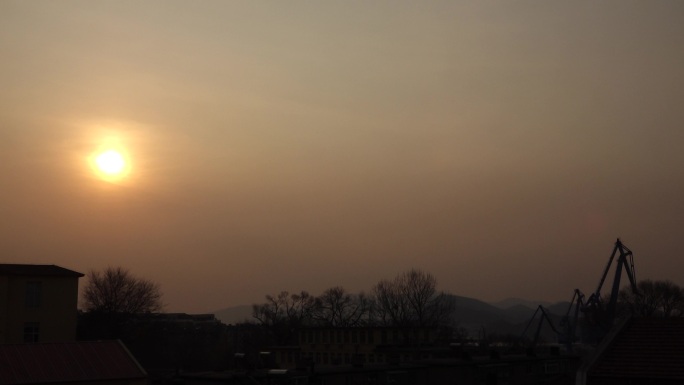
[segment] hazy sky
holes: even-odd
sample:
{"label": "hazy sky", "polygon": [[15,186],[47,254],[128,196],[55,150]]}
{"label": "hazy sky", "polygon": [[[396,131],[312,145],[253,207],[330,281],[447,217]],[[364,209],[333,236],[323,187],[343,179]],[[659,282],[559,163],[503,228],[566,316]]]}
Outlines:
{"label": "hazy sky", "polygon": [[[202,312],[261,301],[265,294],[303,289],[315,294],[338,284],[351,291],[369,290],[378,281],[416,266],[435,275],[442,290],[486,300],[520,297],[544,300],[569,300],[575,288],[593,292],[618,236],[634,251],[637,278],[668,279],[684,285],[684,262],[681,243],[684,233],[684,2],[676,1],[50,1],[1,0],[0,13],[0,263],[52,263],[83,272],[119,265],[161,284],[167,311]],[[129,176],[114,182],[100,179],[88,158],[111,145],[123,151],[130,163]]]}

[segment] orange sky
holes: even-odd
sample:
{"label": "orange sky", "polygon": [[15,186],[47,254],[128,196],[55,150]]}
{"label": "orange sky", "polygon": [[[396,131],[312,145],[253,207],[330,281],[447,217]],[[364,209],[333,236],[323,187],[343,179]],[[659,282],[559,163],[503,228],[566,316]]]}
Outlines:
{"label": "orange sky", "polygon": [[[684,139],[684,3],[677,1],[493,1],[195,2],[179,1],[0,1],[0,263],[52,263],[83,272],[118,265],[161,284],[167,311],[204,312],[263,300],[264,295],[282,290],[319,292],[338,284],[351,291],[368,290],[379,280],[416,266],[434,274],[442,290],[486,300],[520,297],[544,300],[570,299],[575,288],[593,291],[618,236],[634,251],[638,278],[670,279],[684,286],[684,259],[679,256],[684,222],[684,152],[680,149]],[[87,161],[94,152],[114,143],[125,151],[130,163],[129,176],[113,183],[98,179]]]}

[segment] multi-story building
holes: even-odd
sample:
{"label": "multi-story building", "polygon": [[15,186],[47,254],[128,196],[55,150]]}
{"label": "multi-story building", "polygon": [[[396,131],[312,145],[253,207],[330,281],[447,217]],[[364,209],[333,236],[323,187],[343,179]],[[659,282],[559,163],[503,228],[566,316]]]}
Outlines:
{"label": "multi-story building", "polygon": [[561,355],[559,349],[550,349],[548,353],[541,350],[528,355],[490,348],[486,345],[467,347],[448,343],[448,333],[437,328],[359,327],[340,328],[328,327],[309,327],[300,329],[297,345],[273,347],[262,353],[262,368],[278,368],[261,371],[261,383],[315,384],[338,385],[361,383],[382,385],[397,384],[411,385],[504,383],[513,385],[535,383],[556,384],[570,384],[580,359],[578,355]]}
{"label": "multi-story building", "polygon": [[435,344],[440,334],[440,328],[408,328],[386,327],[312,327],[300,329],[297,346],[291,346],[271,347],[271,352],[275,355],[274,360],[277,365],[282,368],[292,368],[307,362],[319,366],[378,364],[405,362],[412,360],[433,357],[435,350]]}
{"label": "multi-story building", "polygon": [[62,342],[75,340],[77,320],[78,280],[83,274],[54,265],[4,264],[0,264],[0,343]]}

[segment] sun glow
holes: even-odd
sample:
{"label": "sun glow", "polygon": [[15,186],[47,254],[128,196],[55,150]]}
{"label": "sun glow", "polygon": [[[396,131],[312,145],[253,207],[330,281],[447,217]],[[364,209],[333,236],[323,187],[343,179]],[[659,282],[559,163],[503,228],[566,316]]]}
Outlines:
{"label": "sun glow", "polygon": [[90,157],[90,162],[93,169],[99,178],[111,182],[117,182],[127,176],[130,170],[130,166],[125,152],[119,149],[108,148],[106,149],[97,151]]}
{"label": "sun glow", "polygon": [[88,152],[81,152],[78,157],[80,161],[85,161],[87,167],[85,176],[107,184],[120,185],[138,184],[140,181],[141,145],[146,139],[144,134],[148,127],[140,125],[134,122],[118,121],[82,121],[77,124],[83,129],[83,138],[80,147]]}
{"label": "sun glow", "polygon": [[118,152],[114,150],[109,150],[102,153],[97,156],[95,161],[100,171],[106,174],[111,175],[116,175],[122,173],[126,164],[124,159],[122,155]]}

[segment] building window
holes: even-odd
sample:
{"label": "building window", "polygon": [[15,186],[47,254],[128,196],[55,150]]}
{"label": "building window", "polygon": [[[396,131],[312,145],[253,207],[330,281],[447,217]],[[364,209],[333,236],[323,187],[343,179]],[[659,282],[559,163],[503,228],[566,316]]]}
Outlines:
{"label": "building window", "polygon": [[24,326],[24,343],[34,343],[39,341],[39,322],[27,322]]}
{"label": "building window", "polygon": [[41,303],[41,296],[42,286],[41,282],[35,281],[29,281],[26,285],[26,292],[25,303],[26,307],[31,308],[36,308],[40,307]]}

